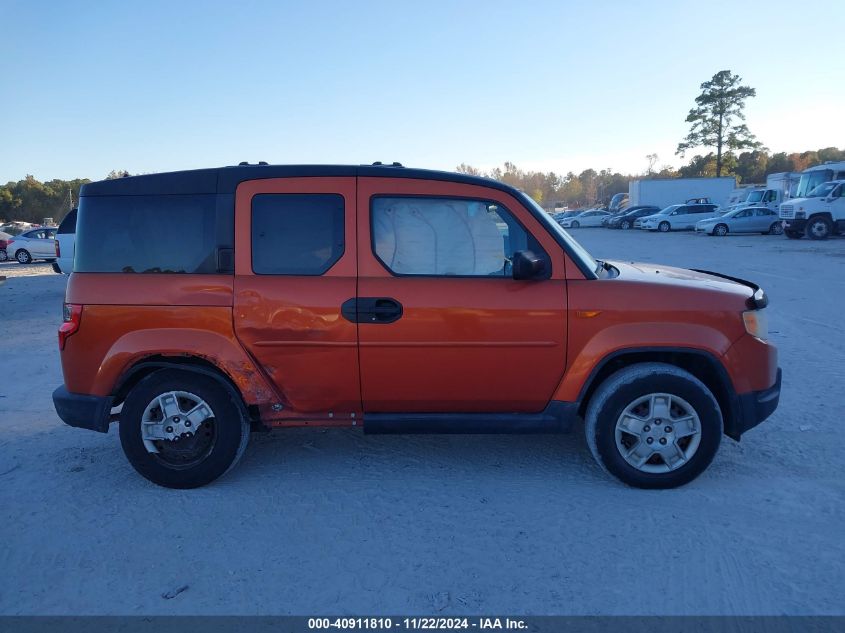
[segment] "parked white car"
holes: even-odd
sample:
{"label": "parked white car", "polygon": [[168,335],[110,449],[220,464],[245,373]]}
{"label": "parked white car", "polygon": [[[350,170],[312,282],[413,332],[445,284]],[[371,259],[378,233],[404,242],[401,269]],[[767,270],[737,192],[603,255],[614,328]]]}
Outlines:
{"label": "parked white car", "polygon": [[600,227],[602,220],[608,217],[611,213],[601,210],[589,210],[575,216],[561,220],[560,225],[564,228],[595,227]]}
{"label": "parked white car", "polygon": [[644,217],[639,220],[639,228],[647,230],[666,232],[673,230],[693,230],[698,221],[719,216],[718,206],[714,204],[705,204],[695,203],[693,204],[676,204],[665,208],[655,215]]}
{"label": "parked white car", "polygon": [[15,259],[22,264],[27,264],[37,259],[52,261],[56,260],[55,243],[56,227],[31,229],[20,234],[7,241],[6,251],[9,259]]}

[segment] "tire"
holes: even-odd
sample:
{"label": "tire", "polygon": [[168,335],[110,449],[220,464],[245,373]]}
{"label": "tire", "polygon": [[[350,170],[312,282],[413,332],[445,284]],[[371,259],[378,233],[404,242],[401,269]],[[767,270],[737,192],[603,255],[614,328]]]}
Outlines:
{"label": "tire", "polygon": [[669,232],[671,228],[670,223],[667,221],[662,221],[658,226],[658,230],[661,232]]}
{"label": "tire", "polygon": [[578,228],[580,227],[580,223],[577,221],[573,221],[571,224],[571,228]]}
{"label": "tire", "polygon": [[0,249],[0,262],[3,262],[8,260],[8,256],[6,250],[4,249]]}
{"label": "tire", "polygon": [[825,216],[815,216],[808,220],[805,230],[807,237],[814,240],[822,240],[826,239],[831,235],[833,227],[831,222]]}
{"label": "tire", "polygon": [[15,259],[21,264],[28,264],[32,262],[32,258],[29,252],[24,249],[21,249],[16,252]]}
{"label": "tire", "polygon": [[631,224],[630,221],[629,221],[625,220],[627,221],[623,221],[620,225],[621,228],[625,230],[629,230],[631,228]]}
{"label": "tire", "polygon": [[[217,379],[207,375],[193,372],[167,369],[157,371],[143,378],[128,394],[120,414],[119,428],[121,444],[128,460],[139,474],[158,485],[170,488],[186,489],[203,486],[223,475],[235,466],[245,451],[249,438],[250,427],[244,406],[237,394]],[[179,417],[200,402],[209,408],[203,413],[209,413],[190,437],[150,440],[142,437],[142,419],[161,420],[164,408],[157,405],[159,396],[178,396],[170,399],[169,406],[176,406],[174,419],[184,428],[191,425],[186,416]],[[163,421],[161,431],[174,429]]]}
{"label": "tire", "polygon": [[784,233],[788,239],[801,239],[804,235],[800,232],[791,230],[784,230]]}
{"label": "tire", "polygon": [[[621,369],[606,379],[591,397],[586,414],[586,437],[592,455],[604,470],[626,484],[637,488],[660,489],[679,487],[693,480],[706,469],[717,452],[723,431],[723,419],[718,403],[710,390],[692,374],[673,365],[662,363],[640,363]],[[655,414],[654,402],[670,402],[669,419],[680,419],[688,409],[697,419],[682,431],[665,422],[665,417],[659,420],[659,425],[642,425],[640,436],[619,430],[618,426],[623,423],[623,413],[641,400],[648,409],[647,414],[638,409],[640,418],[630,417],[624,418],[626,424],[636,424]],[[639,468],[629,462],[622,451],[630,451],[634,460],[638,455],[637,446],[645,449],[640,456],[650,455]],[[652,447],[667,451],[675,462],[671,467],[658,452],[650,454]],[[697,425],[698,433],[686,433]],[[673,416],[673,411],[682,415]],[[646,443],[649,438],[656,441]]]}
{"label": "tire", "polygon": [[773,222],[766,234],[773,235],[781,235],[784,231],[782,223],[779,221]]}
{"label": "tire", "polygon": [[720,223],[715,226],[713,230],[713,235],[723,237],[727,235],[729,231],[728,226]]}

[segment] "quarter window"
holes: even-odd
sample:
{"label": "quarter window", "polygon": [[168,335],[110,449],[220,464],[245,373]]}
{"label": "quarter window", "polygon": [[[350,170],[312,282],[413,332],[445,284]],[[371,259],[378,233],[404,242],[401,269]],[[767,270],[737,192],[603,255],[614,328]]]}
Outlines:
{"label": "quarter window", "polygon": [[345,249],[344,234],[344,198],[338,194],[259,194],[252,198],[252,265],[254,273],[276,275],[321,275],[330,269],[341,257]]}
{"label": "quarter window", "polygon": [[546,270],[550,271],[550,261],[535,238],[523,228],[509,211],[499,203],[477,199],[408,197],[377,197],[372,200],[371,213],[373,248],[378,259],[393,273],[400,275],[439,276],[508,277],[512,275],[512,257],[516,251],[529,250],[546,260]]}

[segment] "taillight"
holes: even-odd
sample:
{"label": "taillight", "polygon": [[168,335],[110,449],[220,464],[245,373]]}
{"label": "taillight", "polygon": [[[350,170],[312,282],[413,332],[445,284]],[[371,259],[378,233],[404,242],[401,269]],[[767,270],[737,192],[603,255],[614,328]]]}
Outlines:
{"label": "taillight", "polygon": [[58,331],[59,344],[60,350],[64,350],[66,340],[78,330],[80,325],[83,306],[78,304],[71,304],[65,303],[63,306],[63,322]]}
{"label": "taillight", "polygon": [[15,240],[13,239],[9,239],[7,242],[7,246],[12,244]]}
{"label": "taillight", "polygon": [[60,245],[58,240],[54,240],[55,248],[55,253],[57,259],[61,256],[60,253]]}

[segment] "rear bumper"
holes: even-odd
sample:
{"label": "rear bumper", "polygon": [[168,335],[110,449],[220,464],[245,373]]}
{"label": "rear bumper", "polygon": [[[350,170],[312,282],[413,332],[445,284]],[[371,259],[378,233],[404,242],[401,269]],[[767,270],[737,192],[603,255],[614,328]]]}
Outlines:
{"label": "rear bumper", "polygon": [[83,428],[104,433],[108,431],[113,398],[109,396],[97,396],[69,393],[63,384],[53,392],[53,400],[55,409],[62,421],[72,427]]}
{"label": "rear bumper", "polygon": [[739,442],[742,434],[766,420],[777,408],[781,391],[782,369],[778,368],[775,383],[767,389],[737,395],[734,404],[734,410],[730,420],[726,420],[725,429],[725,434]]}

